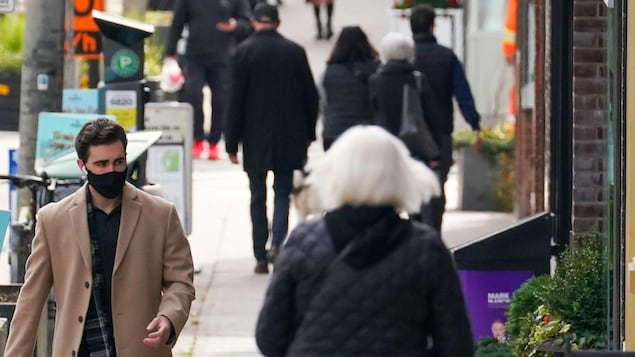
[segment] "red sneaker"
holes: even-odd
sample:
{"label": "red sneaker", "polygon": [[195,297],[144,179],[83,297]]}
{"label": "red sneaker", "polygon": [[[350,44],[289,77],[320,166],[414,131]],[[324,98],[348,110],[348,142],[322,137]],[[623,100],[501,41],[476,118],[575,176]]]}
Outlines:
{"label": "red sneaker", "polygon": [[211,160],[218,160],[219,158],[219,154],[217,144],[214,144],[210,143],[208,149],[208,159]]}
{"label": "red sneaker", "polygon": [[203,153],[204,147],[204,141],[202,140],[195,140],[193,141],[192,152],[192,157],[196,159],[196,158],[200,158],[202,151]]}

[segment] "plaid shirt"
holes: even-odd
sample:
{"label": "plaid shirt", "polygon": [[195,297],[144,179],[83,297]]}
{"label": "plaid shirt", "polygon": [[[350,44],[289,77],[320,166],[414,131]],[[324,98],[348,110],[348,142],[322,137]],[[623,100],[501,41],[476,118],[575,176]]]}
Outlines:
{"label": "plaid shirt", "polygon": [[111,315],[107,313],[106,304],[104,300],[106,294],[105,279],[101,258],[93,205],[87,187],[87,210],[89,231],[92,257],[92,272],[93,278],[92,295],[86,318],[82,343],[80,350],[79,356],[96,357],[116,357]]}

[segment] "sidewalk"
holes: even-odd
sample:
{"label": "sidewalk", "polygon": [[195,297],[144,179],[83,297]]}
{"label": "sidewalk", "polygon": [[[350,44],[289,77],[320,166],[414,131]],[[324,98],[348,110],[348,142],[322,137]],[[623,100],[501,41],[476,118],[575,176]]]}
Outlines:
{"label": "sidewalk", "polygon": [[[256,320],[270,276],[257,275],[252,272],[255,262],[252,254],[250,232],[251,226],[248,210],[249,198],[247,177],[239,166],[232,166],[224,156],[217,162],[195,160],[193,189],[194,195],[194,231],[190,239],[195,262],[203,269],[195,278],[197,298],[193,305],[189,321],[175,348],[175,356],[209,357],[214,356],[259,356],[253,337]],[[448,211],[445,216],[443,238],[449,248],[498,230],[515,220],[511,215],[498,212],[466,212],[456,210],[455,188],[457,183],[455,170],[451,170],[447,184],[448,198]],[[311,156],[320,155],[320,149],[315,142],[310,151]],[[291,228],[297,223],[297,218],[292,210],[290,218]]]}
{"label": "sidewalk", "polygon": [[[174,349],[174,355],[184,357],[241,356],[259,356],[253,335],[256,320],[270,276],[253,274],[254,261],[251,245],[251,224],[249,216],[249,199],[248,180],[241,166],[232,165],[223,152],[219,161],[194,160],[193,169],[193,231],[189,238],[195,263],[203,270],[195,276],[197,298],[193,304],[189,320]],[[456,171],[452,169],[446,187],[448,199],[447,211],[444,217],[443,238],[449,248],[498,230],[515,221],[511,215],[498,212],[469,212],[456,210]],[[8,148],[18,147],[18,133],[0,132],[0,152],[6,153]],[[0,283],[9,283],[6,240],[0,258]],[[0,181],[0,209],[7,209],[7,199],[8,184]],[[311,157],[321,156],[321,147],[315,142],[308,151]],[[6,172],[7,159],[0,156],[0,172]],[[290,216],[290,227],[297,225],[297,218],[292,209]],[[269,194],[270,201],[274,195]]]}
{"label": "sidewalk", "polygon": [[[255,264],[251,246],[251,224],[249,216],[249,194],[247,177],[240,166],[231,165],[223,151],[220,161],[196,160],[193,165],[193,232],[189,237],[195,264],[203,270],[194,277],[198,297],[193,304],[189,320],[174,349],[174,355],[178,357],[199,357],[230,356],[235,357],[260,356],[253,337],[255,323],[270,276],[257,275],[252,272]],[[448,199],[448,210],[444,217],[443,238],[449,248],[498,230],[515,220],[511,215],[495,212],[464,212],[456,210],[456,173],[452,170],[446,188]],[[280,31],[305,47],[317,81],[324,68],[324,63],[335,41],[315,41],[312,9],[302,1],[285,0],[280,12],[282,23]],[[336,3],[334,26],[337,30],[346,25],[359,25],[366,31],[371,42],[377,46],[388,29],[387,9],[392,0],[347,0]],[[0,132],[0,172],[7,172],[6,161],[6,149],[18,147],[18,133]],[[6,244],[0,257],[0,283],[8,282]],[[0,181],[0,209],[6,209],[8,185]],[[314,143],[310,150],[310,156],[320,155],[321,150],[318,144]],[[290,218],[290,229],[296,225],[297,218],[292,210]]]}

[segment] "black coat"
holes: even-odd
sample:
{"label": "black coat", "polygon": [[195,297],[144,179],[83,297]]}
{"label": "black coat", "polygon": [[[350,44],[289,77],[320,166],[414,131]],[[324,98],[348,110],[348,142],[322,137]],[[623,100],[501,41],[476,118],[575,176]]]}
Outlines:
{"label": "black coat", "polygon": [[[294,229],[276,261],[275,267],[256,326],[256,341],[262,353],[269,357],[294,356],[302,357],[319,356],[426,356],[429,349],[427,335],[433,339],[435,357],[471,357],[473,353],[472,337],[461,290],[451,256],[436,231],[427,226],[401,219],[395,212],[385,214],[384,208],[370,208],[373,212],[365,212],[371,219],[346,213],[341,217],[322,217],[302,223]],[[343,258],[330,265],[339,250],[347,252],[346,241],[361,241]],[[339,210],[356,211],[369,208],[345,208]]]}
{"label": "black coat", "polygon": [[[378,69],[378,71],[370,77],[369,84],[371,107],[373,111],[373,123],[384,128],[394,135],[398,135],[401,125],[401,116],[403,96],[403,88],[404,84],[408,84],[416,88],[415,78],[413,74],[414,69],[413,65],[406,61],[389,61]],[[426,121],[438,146],[441,142],[442,128],[440,124],[443,120],[437,99],[425,75],[422,72],[421,81],[422,88],[420,97]]]}
{"label": "black coat", "polygon": [[327,65],[322,81],[322,87],[324,91],[324,96],[323,100],[325,104],[323,119],[323,135],[325,139],[333,141],[347,129],[355,125],[371,123],[372,117],[368,93],[368,78],[378,69],[379,61],[375,59],[347,64],[337,63]]}
{"label": "black coat", "polygon": [[[183,29],[187,25],[189,29],[186,50],[186,56],[203,56],[209,61],[227,62],[237,40],[246,37],[251,31],[250,21],[251,11],[247,0],[177,0],[174,9],[174,14],[165,51],[166,55],[176,55],[178,41],[181,37]],[[216,23],[225,21],[230,17],[236,19],[237,27],[235,31],[230,33],[221,31],[216,28]]]}
{"label": "black coat", "polygon": [[242,142],[244,169],[248,172],[264,172],[268,170],[290,171],[304,167],[308,147],[311,141],[315,140],[315,126],[318,114],[318,105],[319,97],[304,49],[297,44],[283,37],[274,29],[257,31],[238,46],[231,62],[232,70],[232,84],[229,114],[227,118],[225,138],[227,153],[234,153],[238,152],[238,145]]}

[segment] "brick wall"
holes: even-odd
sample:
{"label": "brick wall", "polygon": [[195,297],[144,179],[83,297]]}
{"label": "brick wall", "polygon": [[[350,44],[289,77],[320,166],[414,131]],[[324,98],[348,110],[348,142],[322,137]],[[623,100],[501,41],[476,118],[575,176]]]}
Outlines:
{"label": "brick wall", "polygon": [[574,0],[573,34],[573,190],[572,227],[575,235],[596,230],[606,234],[608,219],[607,155],[608,95],[607,62],[607,9],[602,0]]}
{"label": "brick wall", "polygon": [[[545,210],[544,180],[545,174],[545,151],[547,136],[545,132],[545,100],[548,96],[545,91],[545,45],[546,41],[545,32],[545,0],[535,0],[534,5],[535,21],[534,25],[535,33],[522,35],[516,41],[525,52],[529,45],[528,41],[533,41],[533,46],[535,50],[534,68],[524,68],[520,71],[527,71],[533,73],[534,83],[534,102],[533,109],[519,109],[516,114],[516,133],[514,171],[515,178],[514,211],[520,219]],[[517,83],[522,83],[521,78],[526,77],[525,73],[519,73]],[[525,9],[520,9],[520,16],[528,17],[524,13]],[[517,103],[522,102],[518,98]]]}

